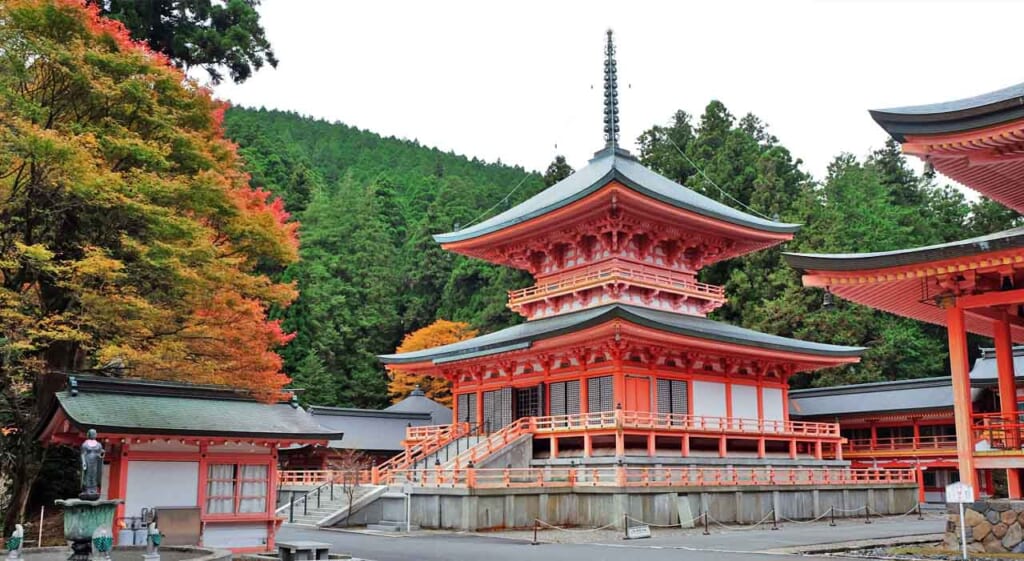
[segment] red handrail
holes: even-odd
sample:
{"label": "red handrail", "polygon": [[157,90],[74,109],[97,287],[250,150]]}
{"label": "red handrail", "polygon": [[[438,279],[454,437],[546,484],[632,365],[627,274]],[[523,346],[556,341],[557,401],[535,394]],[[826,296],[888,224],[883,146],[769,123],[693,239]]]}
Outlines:
{"label": "red handrail", "polygon": [[699,282],[682,276],[654,273],[638,268],[627,267],[619,265],[595,270],[591,270],[524,288],[507,292],[510,304],[517,304],[523,301],[562,292],[567,292],[620,280],[629,280],[651,284],[664,289],[675,289],[680,292],[700,295],[713,299],[724,299],[724,287]]}

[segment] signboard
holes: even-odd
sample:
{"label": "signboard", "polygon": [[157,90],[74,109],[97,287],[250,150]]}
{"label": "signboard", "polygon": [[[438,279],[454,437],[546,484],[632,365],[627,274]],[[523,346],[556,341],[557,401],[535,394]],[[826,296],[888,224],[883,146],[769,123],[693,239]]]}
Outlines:
{"label": "signboard", "polygon": [[975,500],[974,490],[972,486],[959,482],[958,482],[947,485],[945,489],[946,503],[973,503]]}
{"label": "signboard", "polygon": [[626,528],[626,539],[633,539],[650,538],[651,536],[650,526],[645,524],[630,526]]}

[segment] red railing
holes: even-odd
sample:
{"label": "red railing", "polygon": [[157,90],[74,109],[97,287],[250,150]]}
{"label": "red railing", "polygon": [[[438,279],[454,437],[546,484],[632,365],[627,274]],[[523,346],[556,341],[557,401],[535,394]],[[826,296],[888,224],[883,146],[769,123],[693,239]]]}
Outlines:
{"label": "red railing", "polygon": [[591,270],[521,289],[508,292],[510,306],[559,293],[566,293],[618,281],[630,281],[634,283],[684,294],[700,296],[707,299],[725,301],[724,287],[702,283],[686,277],[655,273],[639,268],[620,266],[614,266],[595,270]]}
{"label": "red railing", "polygon": [[809,485],[916,484],[916,472],[912,469],[795,468],[677,467],[650,468],[641,467],[609,466],[593,468],[516,468],[494,469],[456,468],[426,468],[418,470],[397,470],[389,474],[388,485],[409,482],[423,487],[508,488],[569,487],[696,487],[762,485]]}
{"label": "red railing", "polygon": [[834,423],[734,418],[617,410],[601,412],[559,416],[533,417],[533,433],[556,433],[561,431],[594,430],[617,428],[716,434],[728,433],[750,435],[762,434],[784,436],[840,438],[839,425]]}
{"label": "red railing", "polygon": [[373,479],[377,480],[385,475],[389,470],[404,469],[429,456],[455,440],[469,433],[469,423],[455,423],[457,424],[439,426],[421,439],[406,446],[406,450],[386,461],[373,469],[375,473]]}
{"label": "red railing", "polygon": [[411,426],[406,428],[406,442],[416,442],[426,440],[437,439],[441,440],[450,439],[453,434],[466,434],[469,430],[469,423],[463,422],[453,424],[422,426]]}
{"label": "red railing", "polygon": [[912,435],[908,437],[880,437],[875,439],[874,444],[870,438],[862,439],[849,439],[843,453],[848,453],[884,451],[908,451],[919,450],[923,451],[934,450],[951,450],[956,448],[956,435],[923,435],[915,439]]}
{"label": "red railing", "polygon": [[972,433],[974,447],[977,452],[983,452],[991,450],[1004,451],[1015,451],[1024,453],[1024,425],[1019,414],[1013,413],[1006,415],[1002,413],[981,413],[973,415],[973,422]]}
{"label": "red railing", "polygon": [[316,487],[331,482],[337,484],[352,484],[363,485],[372,483],[372,469],[363,469],[361,470],[282,470],[278,472],[278,486]]}
{"label": "red railing", "polygon": [[478,442],[446,463],[446,467],[450,467],[456,469],[476,464],[481,460],[502,449],[510,442],[525,434],[531,433],[534,427],[533,423],[536,418],[527,417],[519,419],[497,431],[486,436]]}

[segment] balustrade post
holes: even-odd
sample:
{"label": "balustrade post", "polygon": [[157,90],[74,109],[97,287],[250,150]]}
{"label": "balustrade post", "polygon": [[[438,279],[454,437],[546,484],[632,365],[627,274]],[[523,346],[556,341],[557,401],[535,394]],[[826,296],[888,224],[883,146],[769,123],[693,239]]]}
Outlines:
{"label": "balustrade post", "polygon": [[371,469],[371,481],[373,485],[380,485],[380,471],[378,466],[374,465]]}

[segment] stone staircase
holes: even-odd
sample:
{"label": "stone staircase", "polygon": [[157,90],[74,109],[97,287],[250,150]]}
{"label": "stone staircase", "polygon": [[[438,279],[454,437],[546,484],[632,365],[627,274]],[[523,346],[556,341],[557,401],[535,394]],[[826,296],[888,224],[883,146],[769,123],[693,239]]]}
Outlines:
{"label": "stone staircase", "polygon": [[[349,512],[349,499],[340,485],[335,485],[333,500],[327,492],[321,491],[319,506],[314,492],[307,496],[308,503],[304,509],[303,501],[296,492],[296,501],[291,520],[288,520],[290,513],[287,503],[277,512],[286,518],[286,524],[315,527],[330,526],[343,519]],[[353,512],[373,502],[387,491],[387,487],[379,485],[360,485],[355,488],[352,503]]]}
{"label": "stone staircase", "polygon": [[481,442],[485,436],[465,436],[453,440],[446,445],[418,460],[409,465],[408,469],[433,469],[438,461],[442,466],[446,466],[462,453]]}

